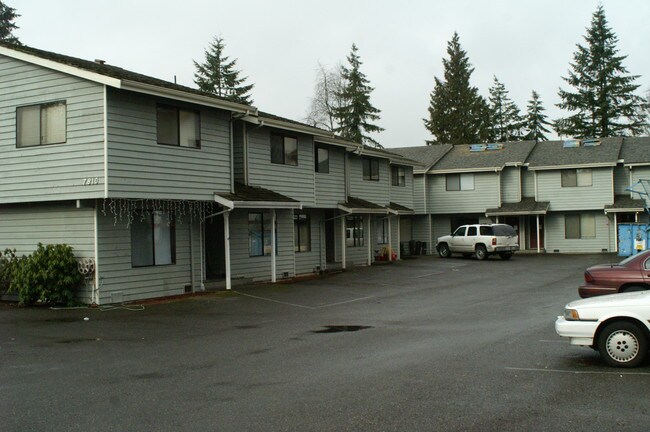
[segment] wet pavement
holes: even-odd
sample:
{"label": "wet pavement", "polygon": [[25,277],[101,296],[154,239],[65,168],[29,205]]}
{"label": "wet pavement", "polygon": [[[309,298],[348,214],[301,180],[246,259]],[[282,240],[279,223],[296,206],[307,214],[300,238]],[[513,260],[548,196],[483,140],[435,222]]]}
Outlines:
{"label": "wet pavement", "polygon": [[613,259],[610,255],[516,255],[511,261],[424,257],[389,265],[365,268],[296,283],[239,287],[231,291],[125,308],[54,310],[43,308],[26,309],[0,304],[0,402],[4,410],[0,431],[168,431],[191,430],[240,431],[388,431],[453,430],[464,431],[548,430],[647,430],[650,422],[646,399],[650,367],[622,371],[606,367],[592,349],[573,347],[555,335],[552,324],[566,302],[576,298],[584,267]]}

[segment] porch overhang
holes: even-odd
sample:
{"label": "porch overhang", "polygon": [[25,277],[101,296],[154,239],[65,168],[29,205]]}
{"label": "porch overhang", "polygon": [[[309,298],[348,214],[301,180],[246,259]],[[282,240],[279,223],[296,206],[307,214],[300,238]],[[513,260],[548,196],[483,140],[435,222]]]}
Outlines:
{"label": "porch overhang", "polygon": [[390,202],[388,208],[391,212],[392,213],[398,215],[410,215],[414,214],[414,210],[396,203],[392,202]]}
{"label": "porch overhang", "polygon": [[499,207],[486,209],[486,217],[497,216],[514,216],[537,215],[545,215],[548,211],[550,204],[549,202],[538,202],[533,198],[523,198],[520,202],[514,203],[504,203]]}
{"label": "porch overhang", "polygon": [[612,205],[606,205],[603,211],[607,214],[612,213],[628,213],[645,212],[645,201],[642,199],[635,199],[627,195],[615,195],[614,202]]}
{"label": "porch overhang", "polygon": [[392,213],[391,209],[376,204],[368,201],[353,197],[348,196],[346,203],[338,203],[338,209],[349,214],[388,214]]}
{"label": "porch overhang", "polygon": [[257,208],[270,209],[302,209],[302,203],[298,201],[275,192],[263,188],[245,185],[240,183],[235,183],[235,190],[231,193],[214,193],[214,201],[226,208],[230,210],[237,209],[253,209]]}

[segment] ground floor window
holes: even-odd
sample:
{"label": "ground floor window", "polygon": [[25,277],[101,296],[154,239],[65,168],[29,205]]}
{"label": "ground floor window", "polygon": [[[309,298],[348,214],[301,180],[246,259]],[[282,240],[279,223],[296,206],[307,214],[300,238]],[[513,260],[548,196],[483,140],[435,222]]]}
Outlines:
{"label": "ground floor window", "polygon": [[363,216],[359,215],[355,215],[351,216],[346,216],[346,246],[351,247],[356,247],[364,245],[364,235],[363,220]]}
{"label": "ground floor window", "polygon": [[[248,214],[249,246],[249,255],[252,257],[270,255],[272,248],[272,241],[271,232],[272,218],[269,213],[253,212]],[[276,256],[278,251],[277,238],[277,222],[276,225]]]}
{"label": "ground floor window", "polygon": [[388,225],[389,221],[386,217],[385,219],[381,219],[381,223],[377,224],[376,230],[377,242],[379,244],[385,244],[389,243],[388,234]]}
{"label": "ground floor window", "polygon": [[596,238],[595,214],[567,214],[565,217],[565,239],[575,239]]}
{"label": "ground floor window", "polygon": [[168,213],[159,211],[145,211],[135,215],[131,227],[131,247],[132,267],[137,267],[154,266],[175,264],[175,228],[173,219]]}
{"label": "ground floor window", "polygon": [[305,214],[294,214],[294,252],[309,252],[311,249],[311,238],[310,219],[309,215]]}

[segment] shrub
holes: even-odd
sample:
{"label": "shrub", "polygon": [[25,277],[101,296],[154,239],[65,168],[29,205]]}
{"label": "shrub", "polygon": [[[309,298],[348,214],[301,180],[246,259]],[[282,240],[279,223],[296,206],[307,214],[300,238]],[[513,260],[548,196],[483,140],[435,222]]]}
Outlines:
{"label": "shrub", "polygon": [[39,301],[54,304],[61,304],[72,305],[74,300],[74,292],[82,283],[84,278],[78,271],[78,266],[71,247],[65,244],[47,245],[39,244],[35,252],[19,261],[13,273],[13,279],[10,287],[12,291],[18,291],[20,305],[31,305]]}
{"label": "shrub", "polygon": [[1,295],[9,291],[11,283],[14,278],[15,270],[19,264],[19,262],[22,258],[16,257],[16,249],[5,249],[4,252],[0,252],[0,295]]}

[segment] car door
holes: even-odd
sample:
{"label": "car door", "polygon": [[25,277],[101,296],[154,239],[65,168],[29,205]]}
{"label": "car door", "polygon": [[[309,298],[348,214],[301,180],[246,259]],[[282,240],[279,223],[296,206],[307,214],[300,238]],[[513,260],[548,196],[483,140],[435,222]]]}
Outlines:
{"label": "car door", "polygon": [[465,233],[468,226],[461,226],[455,230],[452,236],[450,243],[450,248],[452,252],[462,252],[463,244],[465,237]]}
{"label": "car door", "polygon": [[463,248],[462,252],[470,253],[474,252],[475,246],[476,241],[477,243],[478,235],[478,226],[468,226],[465,238],[463,244]]}

